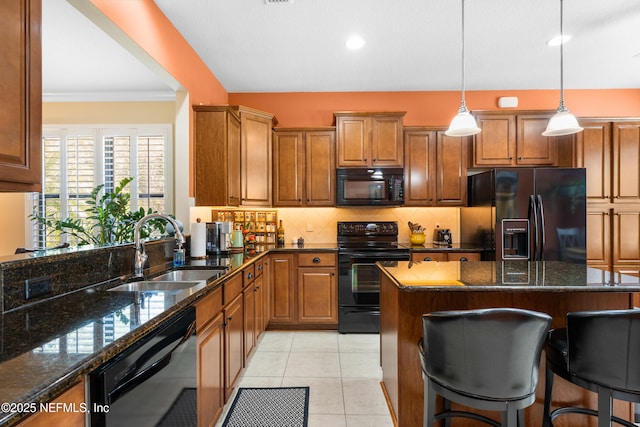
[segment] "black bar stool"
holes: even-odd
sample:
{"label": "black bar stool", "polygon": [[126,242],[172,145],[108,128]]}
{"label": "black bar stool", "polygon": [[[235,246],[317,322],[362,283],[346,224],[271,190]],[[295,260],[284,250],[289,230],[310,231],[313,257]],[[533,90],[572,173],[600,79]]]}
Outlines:
{"label": "black bar stool", "polygon": [[[541,350],[551,323],[551,317],[546,314],[514,308],[495,308],[475,310],[434,312],[423,316],[423,337],[419,343],[424,383],[424,426],[431,427],[435,421],[452,417],[464,417],[482,421],[494,426],[509,426],[524,425],[523,409],[534,403]],[[465,411],[451,411],[451,401],[472,408],[501,412],[502,424],[483,415]],[[444,398],[444,410],[436,414],[435,410],[437,394]]]}
{"label": "black bar stool", "polygon": [[[612,415],[612,398],[633,402],[640,402],[640,310],[625,310],[591,311],[568,313],[566,317],[566,328],[555,329],[551,331],[545,344],[546,360],[544,419],[544,426],[551,426],[555,418],[564,413],[576,413],[598,416],[598,427],[609,427],[612,421],[628,427],[635,427],[635,424]],[[550,406],[554,374],[559,376],[572,383],[596,393],[598,397],[598,410],[579,407],[561,407],[550,412]]]}

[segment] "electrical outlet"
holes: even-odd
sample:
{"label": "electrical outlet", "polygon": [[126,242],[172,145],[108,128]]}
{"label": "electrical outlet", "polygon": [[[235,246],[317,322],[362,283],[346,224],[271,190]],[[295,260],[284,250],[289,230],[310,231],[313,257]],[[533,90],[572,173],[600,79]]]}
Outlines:
{"label": "electrical outlet", "polygon": [[308,232],[313,232],[313,224],[309,223],[307,223],[306,230]]}
{"label": "electrical outlet", "polygon": [[49,276],[45,276],[37,278],[29,279],[25,280],[25,299],[27,300],[35,298],[46,294],[51,293],[51,280]]}

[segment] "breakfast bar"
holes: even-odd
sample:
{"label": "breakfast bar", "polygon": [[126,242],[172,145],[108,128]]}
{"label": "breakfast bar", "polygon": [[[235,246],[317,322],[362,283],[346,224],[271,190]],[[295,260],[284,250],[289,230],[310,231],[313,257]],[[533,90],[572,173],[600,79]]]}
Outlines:
{"label": "breakfast bar", "polygon": [[[627,309],[634,307],[634,293],[640,292],[639,278],[588,267],[584,265],[555,261],[539,262],[519,261],[495,262],[491,261],[469,262],[401,262],[390,265],[377,264],[381,271],[380,318],[381,365],[383,372],[383,386],[397,425],[404,427],[423,426],[423,381],[417,343],[422,334],[422,314],[445,310],[460,310],[497,307],[511,307],[533,310],[549,314],[553,318],[552,328],[565,326],[565,313],[584,310]],[[554,386],[552,405],[581,405],[596,408],[595,394],[558,379]],[[544,399],[544,358],[542,356],[535,404],[525,410],[526,425],[541,425]],[[569,416],[558,418],[554,423],[556,427],[574,425],[596,425],[596,420]],[[626,402],[615,402],[614,413],[624,419],[633,420],[633,406]],[[452,419],[452,426],[480,425],[465,419]],[[491,412],[484,415],[496,417]]]}

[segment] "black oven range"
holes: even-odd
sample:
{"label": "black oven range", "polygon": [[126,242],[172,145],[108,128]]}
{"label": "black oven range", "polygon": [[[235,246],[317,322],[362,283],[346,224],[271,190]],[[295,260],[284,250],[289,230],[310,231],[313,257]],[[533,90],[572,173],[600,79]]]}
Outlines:
{"label": "black oven range", "polygon": [[379,304],[380,282],[380,273],[375,263],[387,264],[392,265],[400,261],[408,261],[410,257],[409,249],[398,244],[398,223],[394,221],[352,221],[337,223],[338,259],[338,302],[339,306],[338,319],[338,332],[343,333],[379,333],[379,324],[380,308]]}

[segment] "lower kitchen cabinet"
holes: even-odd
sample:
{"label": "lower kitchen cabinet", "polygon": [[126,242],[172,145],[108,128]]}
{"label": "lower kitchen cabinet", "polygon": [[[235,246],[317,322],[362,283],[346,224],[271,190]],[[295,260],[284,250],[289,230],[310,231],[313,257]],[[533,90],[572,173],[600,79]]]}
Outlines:
{"label": "lower kitchen cabinet", "polygon": [[[60,426],[81,427],[85,426],[85,414],[80,411],[73,411],[59,410],[57,411],[47,412],[39,411],[30,416],[17,425],[21,427],[39,427]],[[53,400],[52,404],[61,404],[72,405],[76,408],[80,408],[85,402],[85,381],[80,381],[69,389]]]}
{"label": "lower kitchen cabinet", "polygon": [[224,403],[224,347],[225,333],[222,309],[222,286],[206,297],[196,305],[197,343],[197,411],[198,427],[204,427],[213,426],[221,415]]}
{"label": "lower kitchen cabinet", "polygon": [[251,265],[243,270],[243,282],[244,286],[243,293],[243,314],[244,324],[243,328],[244,332],[244,357],[245,361],[249,356],[255,345],[257,339],[255,314],[257,305],[254,288],[255,270],[254,265]]}
{"label": "lower kitchen cabinet", "polygon": [[430,261],[481,261],[481,254],[478,252],[454,252],[448,251],[434,252],[428,251],[430,252],[412,252],[411,257],[413,262]]}
{"label": "lower kitchen cabinet", "polygon": [[244,366],[244,336],[243,313],[243,298],[241,293],[232,302],[227,305],[223,311],[224,319],[225,345],[225,367],[224,372],[225,382],[225,401],[228,401],[232,393],[233,388],[241,373]]}
{"label": "lower kitchen cabinet", "polygon": [[272,275],[271,280],[272,310],[271,314],[270,327],[312,326],[325,327],[337,325],[338,306],[336,264],[336,254],[332,252],[305,252],[295,254],[273,254],[271,258]]}

